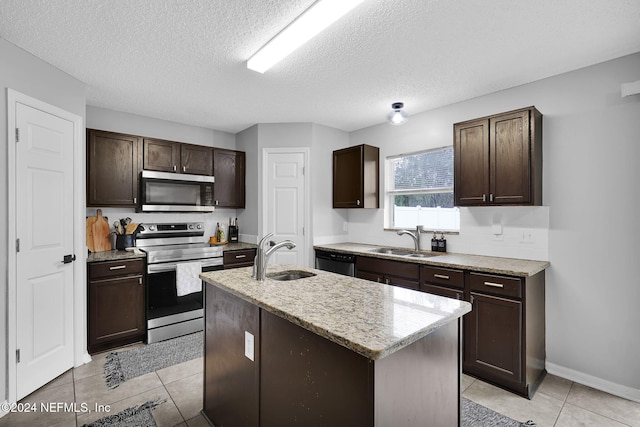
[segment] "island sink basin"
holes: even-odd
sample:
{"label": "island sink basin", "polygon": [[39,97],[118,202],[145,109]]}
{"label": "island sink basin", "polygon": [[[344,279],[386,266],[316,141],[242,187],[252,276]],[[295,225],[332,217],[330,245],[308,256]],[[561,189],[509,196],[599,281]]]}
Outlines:
{"label": "island sink basin", "polygon": [[280,281],[288,281],[301,279],[314,276],[317,274],[309,272],[298,270],[294,270],[292,271],[287,271],[275,273],[267,274],[267,278]]}

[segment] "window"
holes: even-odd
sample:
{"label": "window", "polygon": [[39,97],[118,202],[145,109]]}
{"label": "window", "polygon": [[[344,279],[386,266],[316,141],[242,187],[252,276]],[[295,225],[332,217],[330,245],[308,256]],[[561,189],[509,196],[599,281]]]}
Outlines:
{"label": "window", "polygon": [[453,187],[453,147],[449,146],[432,150],[387,158],[387,192],[389,228],[413,228],[417,225],[423,225],[426,230],[449,231],[459,231],[459,209],[454,206]]}

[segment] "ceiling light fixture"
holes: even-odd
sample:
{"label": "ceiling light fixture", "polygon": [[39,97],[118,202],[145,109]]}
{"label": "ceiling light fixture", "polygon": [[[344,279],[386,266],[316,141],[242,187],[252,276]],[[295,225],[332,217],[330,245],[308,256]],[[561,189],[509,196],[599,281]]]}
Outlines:
{"label": "ceiling light fixture", "polygon": [[259,50],[247,62],[247,68],[258,72],[263,73],[288,55],[364,1],[365,0],[319,0],[303,13]]}
{"label": "ceiling light fixture", "polygon": [[392,104],[392,110],[387,116],[389,123],[393,125],[400,125],[405,123],[408,119],[407,113],[403,110],[404,104],[401,102],[397,102]]}

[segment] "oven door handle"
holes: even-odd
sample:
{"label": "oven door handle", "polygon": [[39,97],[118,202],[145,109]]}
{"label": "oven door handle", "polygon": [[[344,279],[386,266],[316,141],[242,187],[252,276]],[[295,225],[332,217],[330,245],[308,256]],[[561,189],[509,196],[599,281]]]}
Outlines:
{"label": "oven door handle", "polygon": [[[147,267],[147,273],[149,274],[165,272],[176,271],[177,265],[182,263],[172,262],[171,263],[149,264]],[[217,266],[222,266],[223,262],[222,258],[218,258],[211,260],[205,260],[201,261],[202,267],[203,269],[208,267]],[[188,261],[191,262],[196,262],[194,261]]]}

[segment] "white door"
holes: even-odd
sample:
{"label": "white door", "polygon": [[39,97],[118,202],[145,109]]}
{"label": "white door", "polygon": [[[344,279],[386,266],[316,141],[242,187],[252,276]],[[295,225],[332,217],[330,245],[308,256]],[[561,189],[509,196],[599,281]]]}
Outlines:
{"label": "white door", "polygon": [[73,254],[73,212],[74,124],[70,121],[18,102],[15,111],[15,125],[18,130],[15,154],[16,158],[16,245],[16,379],[17,399],[20,399],[72,367],[74,359],[73,334],[73,263],[63,263],[64,256]]}
{"label": "white door", "polygon": [[296,248],[290,250],[283,248],[274,253],[269,261],[269,265],[282,264],[307,265],[307,252],[305,236],[306,221],[305,172],[305,165],[306,153],[299,151],[282,151],[275,149],[266,149],[265,156],[266,193],[263,200],[266,216],[264,234],[275,233],[272,239],[278,242],[284,240],[290,240],[296,243]]}

